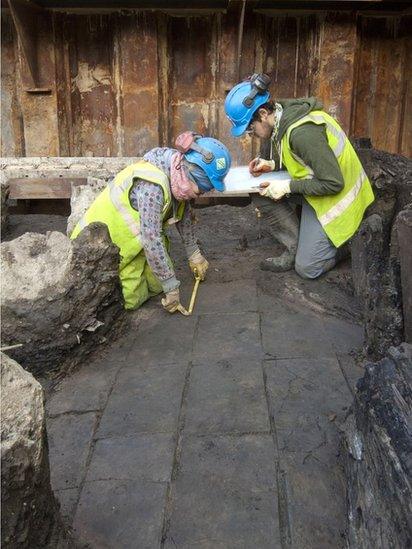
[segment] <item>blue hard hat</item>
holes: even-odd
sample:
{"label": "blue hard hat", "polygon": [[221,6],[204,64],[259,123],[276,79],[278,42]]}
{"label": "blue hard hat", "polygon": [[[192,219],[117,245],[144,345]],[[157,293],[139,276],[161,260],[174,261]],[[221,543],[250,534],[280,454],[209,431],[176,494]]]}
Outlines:
{"label": "blue hard hat", "polygon": [[224,186],[223,179],[227,174],[231,165],[231,156],[226,146],[221,142],[213,138],[207,137],[200,137],[195,140],[196,149],[192,148],[183,154],[187,161],[198,166],[204,171],[213,187],[219,191],[224,191]]}
{"label": "blue hard hat", "polygon": [[234,137],[239,137],[244,133],[251,121],[254,114],[259,107],[268,102],[270,98],[270,94],[267,90],[262,93],[256,94],[249,102],[248,99],[253,93],[253,86],[251,81],[244,81],[233,87],[228,94],[225,101],[225,112],[232,125],[231,132]]}

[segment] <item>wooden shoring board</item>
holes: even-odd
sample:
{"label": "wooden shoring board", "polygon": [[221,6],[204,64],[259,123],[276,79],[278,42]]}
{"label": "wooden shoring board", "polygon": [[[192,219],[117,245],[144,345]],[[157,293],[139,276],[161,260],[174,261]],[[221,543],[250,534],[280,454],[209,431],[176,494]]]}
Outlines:
{"label": "wooden shoring board", "polygon": [[9,199],[70,199],[72,191],[72,185],[87,185],[87,178],[15,178],[9,180]]}

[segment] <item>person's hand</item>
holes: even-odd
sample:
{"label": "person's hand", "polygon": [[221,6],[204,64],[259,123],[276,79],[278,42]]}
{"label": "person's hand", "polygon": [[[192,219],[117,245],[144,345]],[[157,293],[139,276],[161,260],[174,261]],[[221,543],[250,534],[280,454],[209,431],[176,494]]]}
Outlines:
{"label": "person's hand", "polygon": [[290,180],[277,180],[279,181],[265,182],[260,184],[261,191],[259,191],[262,196],[268,197],[274,200],[278,200],[287,194],[291,193],[290,186]]}
{"label": "person's hand", "polygon": [[255,158],[249,162],[248,166],[250,174],[254,176],[256,176],[260,174],[255,172],[256,166],[260,160],[260,159],[261,158],[257,157]]}
{"label": "person's hand", "polygon": [[188,258],[190,268],[193,274],[195,274],[195,269],[201,280],[205,279],[206,272],[209,266],[208,262],[200,252],[201,251],[197,250]]}
{"label": "person's hand", "polygon": [[164,309],[170,313],[174,313],[178,308],[181,304],[180,303],[180,295],[179,288],[177,288],[169,292],[165,293],[165,298],[161,299],[161,303]]}
{"label": "person's hand", "polygon": [[257,157],[250,162],[248,166],[249,166],[249,171],[252,176],[256,177],[264,173],[270,172],[275,170],[275,160],[267,160]]}

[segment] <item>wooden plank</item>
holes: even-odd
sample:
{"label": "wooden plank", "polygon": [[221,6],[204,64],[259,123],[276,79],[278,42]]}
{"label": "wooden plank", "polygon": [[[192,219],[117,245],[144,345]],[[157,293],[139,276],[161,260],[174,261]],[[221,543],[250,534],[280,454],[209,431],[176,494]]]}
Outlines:
{"label": "wooden plank", "polygon": [[271,87],[272,95],[274,99],[296,97],[297,93],[296,79],[297,75],[296,73],[298,49],[298,18],[286,16],[274,19],[268,29],[267,42],[271,47],[271,59],[267,59],[267,66],[272,68],[273,81]]}
{"label": "wooden plank", "polygon": [[69,50],[70,44],[68,37],[71,33],[69,26],[68,18],[61,14],[54,14],[53,27],[54,46],[56,63],[56,97],[58,118],[59,140],[59,146],[60,156],[71,156],[73,149],[73,142],[74,138],[73,131],[71,105],[71,84],[69,58]]}
{"label": "wooden plank", "polygon": [[412,210],[404,210],[399,215],[397,219],[398,227],[398,234],[400,254],[401,277],[402,289],[402,302],[404,321],[404,327],[405,341],[412,344],[412,255],[410,252],[410,247],[412,239]]}
{"label": "wooden plank", "polygon": [[73,123],[76,139],[73,153],[77,156],[116,156],[118,152],[118,145],[116,133],[117,108],[113,84],[113,18],[107,16],[89,16],[79,17],[71,16],[73,31],[73,43],[70,49],[71,93]]}
{"label": "wooden plank", "polygon": [[87,178],[44,178],[38,179],[24,178],[9,179],[9,199],[70,199],[72,191],[72,185],[87,185]]}
{"label": "wooden plank", "polygon": [[408,428],[412,412],[410,372],[412,368],[412,354],[410,346],[404,343],[398,347],[390,347],[387,357],[375,364],[369,363],[365,369],[365,375],[357,384],[356,397],[350,414],[343,425],[345,433],[342,456],[345,468],[348,523],[347,547],[399,547],[407,547],[410,542],[411,526],[411,509],[410,456],[412,452],[410,432]]}
{"label": "wooden plank", "polygon": [[214,15],[204,17],[192,17],[188,19],[180,18],[171,18],[168,27],[168,44],[170,56],[170,78],[169,129],[172,139],[183,131],[190,129],[201,134],[209,135],[209,111],[213,76],[211,59],[212,27],[216,24]]}
{"label": "wooden plank", "polygon": [[1,19],[1,113],[1,156],[22,156],[25,154],[24,147],[24,139],[23,130],[21,122],[21,113],[17,95],[16,78],[16,65],[17,61],[16,50],[16,38],[14,25],[10,15],[2,14]]}
{"label": "wooden plank", "polygon": [[314,92],[322,100],[327,111],[338,120],[345,132],[349,133],[351,119],[352,99],[354,84],[355,60],[357,49],[356,17],[351,13],[330,13],[323,22],[322,37],[319,55],[320,59],[319,76]]}
{"label": "wooden plank", "polygon": [[[250,193],[249,192],[241,191],[225,191],[219,192],[221,191],[210,191],[199,196],[196,200],[205,198],[225,198],[229,197],[234,198],[240,198],[249,197]],[[257,192],[259,191],[255,191],[255,193]]]}
{"label": "wooden plank", "polygon": [[362,17],[360,23],[360,35],[361,45],[355,97],[355,111],[353,119],[353,132],[355,137],[370,137],[374,147],[391,152],[400,152],[406,149],[404,141],[401,145],[399,137],[403,133],[406,122],[405,113],[407,105],[407,90],[404,84],[407,67],[407,59],[405,51],[408,29],[401,26],[398,18],[376,18]]}
{"label": "wooden plank", "polygon": [[38,87],[44,92],[48,89],[48,93],[28,93],[32,86],[32,80],[29,75],[27,63],[19,47],[20,62],[16,67],[16,81],[22,117],[22,125],[24,129],[25,149],[25,156],[59,156],[59,150],[57,100],[55,90],[55,76],[56,72],[55,61],[55,54],[53,38],[52,22],[50,14],[45,13],[37,16],[36,24],[37,38],[36,36],[37,58],[38,62],[37,69]]}
{"label": "wooden plank", "polygon": [[[217,23],[219,27],[218,33],[219,37],[218,57],[216,60],[218,66],[217,73],[216,91],[217,99],[217,137],[223,141],[231,152],[233,164],[243,164],[252,158],[251,147],[251,139],[247,137],[237,139],[231,136],[231,125],[226,116],[224,110],[224,99],[228,91],[237,83],[236,64],[238,21],[238,16],[233,14],[227,14],[218,18]],[[245,46],[245,35],[242,44],[243,54]],[[246,17],[245,26],[247,27],[248,21]]]}
{"label": "wooden plank", "polygon": [[[233,1],[227,14],[218,13],[177,18],[165,13],[140,12],[93,16],[62,15],[46,13],[36,24],[38,65],[41,86],[51,83],[49,95],[25,92],[28,67],[24,58],[17,64],[17,34],[10,27],[11,15],[3,15],[2,54],[3,95],[2,100],[2,153],[8,156],[90,156],[139,155],[158,145],[171,146],[177,133],[188,128],[214,136],[226,143],[232,154],[234,164],[244,164],[256,153],[256,143],[247,136],[237,139],[231,137],[229,124],[223,109],[225,94],[238,80],[236,69],[240,2]],[[271,90],[274,98],[318,95],[347,130],[352,118],[352,134],[372,137],[377,147],[411,154],[411,87],[408,77],[411,63],[410,20],[406,15],[373,17],[361,16],[356,29],[355,12],[313,14],[270,12],[271,16],[256,13],[248,1],[245,16],[241,57],[241,78],[253,72],[263,70],[273,76]]]}
{"label": "wooden plank", "polygon": [[381,25],[375,27],[375,31],[380,38],[377,44],[377,72],[376,105],[374,111],[372,141],[376,147],[391,152],[397,152],[397,140],[399,133],[402,105],[403,42],[399,39],[396,29],[397,22],[393,20],[384,24],[379,20],[375,21]]}
{"label": "wooden plank", "polygon": [[[23,178],[9,179],[9,199],[70,199],[72,186],[87,185],[87,178],[43,178],[39,179]],[[203,194],[200,198],[215,198],[238,197],[248,197],[250,193],[242,191],[226,191],[222,192],[216,191],[212,191]]]}
{"label": "wooden plank", "polygon": [[117,122],[120,127],[117,132],[120,141],[119,148],[121,155],[128,156],[141,156],[150,149],[159,145],[158,121],[159,117],[158,98],[159,94],[157,40],[157,28],[155,15],[150,13],[141,14],[116,15],[114,59],[115,69],[116,97],[119,104]]}
{"label": "wooden plank", "polygon": [[10,9],[19,38],[21,49],[28,67],[32,85],[35,88],[39,87],[40,78],[38,68],[37,43],[38,34],[37,29],[37,23],[39,12],[42,13],[42,8],[28,0],[9,0]]}
{"label": "wooden plank", "polygon": [[[404,72],[403,108],[400,131],[399,138],[399,145],[398,152],[403,155],[410,157],[412,156],[412,84],[410,80],[410,76],[412,73],[412,40],[410,36],[404,37],[405,43],[405,62],[403,70]],[[412,24],[412,17],[409,19]]]}

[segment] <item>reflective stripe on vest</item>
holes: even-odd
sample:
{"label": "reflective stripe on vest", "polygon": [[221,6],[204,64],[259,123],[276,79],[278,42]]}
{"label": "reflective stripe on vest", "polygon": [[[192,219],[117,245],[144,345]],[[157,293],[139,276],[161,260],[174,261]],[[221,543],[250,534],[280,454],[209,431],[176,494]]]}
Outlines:
{"label": "reflective stripe on vest", "polygon": [[[130,183],[128,179],[119,184],[115,185],[115,179],[114,179],[108,183],[110,199],[130,231],[135,237],[140,237],[140,224],[132,216],[121,200],[123,192],[126,190]],[[84,229],[88,225],[85,214],[78,223],[80,230]],[[143,179],[146,177],[153,177],[153,174],[151,174],[142,170],[138,175]]]}
{"label": "reflective stripe on vest", "polygon": [[134,236],[139,237],[140,235],[140,223],[137,222],[122,202],[121,199],[123,194],[127,188],[129,182],[125,180],[122,184],[118,185],[115,184],[115,179],[109,183],[110,195],[110,199],[130,231]]}
{"label": "reflective stripe on vest", "polygon": [[[363,169],[361,169],[360,175],[354,185],[347,194],[326,213],[319,217],[320,223],[324,226],[331,222],[344,212],[357,197],[361,189],[362,184],[367,177]],[[342,155],[346,144],[346,134],[340,129],[336,127],[323,115],[313,113],[309,113],[306,118],[310,119],[315,123],[320,125],[325,124],[328,131],[337,139],[337,143],[332,145],[329,143],[334,154],[337,159]],[[314,171],[309,167],[308,167],[312,175]]]}
{"label": "reflective stripe on vest", "polygon": [[[328,131],[339,141],[331,147],[332,151],[337,159],[343,152],[345,147],[346,141],[346,137],[345,133],[337,128],[321,115],[314,114],[310,113],[304,118],[308,121],[312,120],[315,124],[325,124]],[[290,152],[294,159],[305,167],[308,171],[308,175],[314,175],[314,173],[310,166],[307,165],[295,152],[291,150]]]}
{"label": "reflective stripe on vest", "polygon": [[345,211],[355,200],[360,192],[362,185],[365,181],[367,177],[366,173],[362,169],[362,172],[355,184],[349,192],[325,214],[319,217],[319,220],[322,226],[326,225],[335,219]]}
{"label": "reflective stripe on vest", "polygon": [[312,119],[315,123],[320,124],[326,124],[327,130],[338,140],[337,144],[331,147],[334,153],[337,158],[342,154],[345,147],[346,141],[346,137],[345,133],[341,130],[337,128],[332,124],[331,124],[329,120],[322,115],[314,114],[310,113],[307,117],[308,119]]}
{"label": "reflective stripe on vest", "polygon": [[[127,190],[130,185],[130,181],[127,179],[119,184],[115,184],[115,179],[109,183],[110,193],[110,197],[114,206],[115,206],[128,228],[135,237],[140,237],[140,223],[137,222],[130,213],[128,209],[122,202],[122,195]],[[153,179],[153,172],[143,170],[139,170],[139,178],[144,180],[146,179],[150,181]],[[168,201],[166,199],[163,208],[163,214],[165,214],[169,207]]]}

